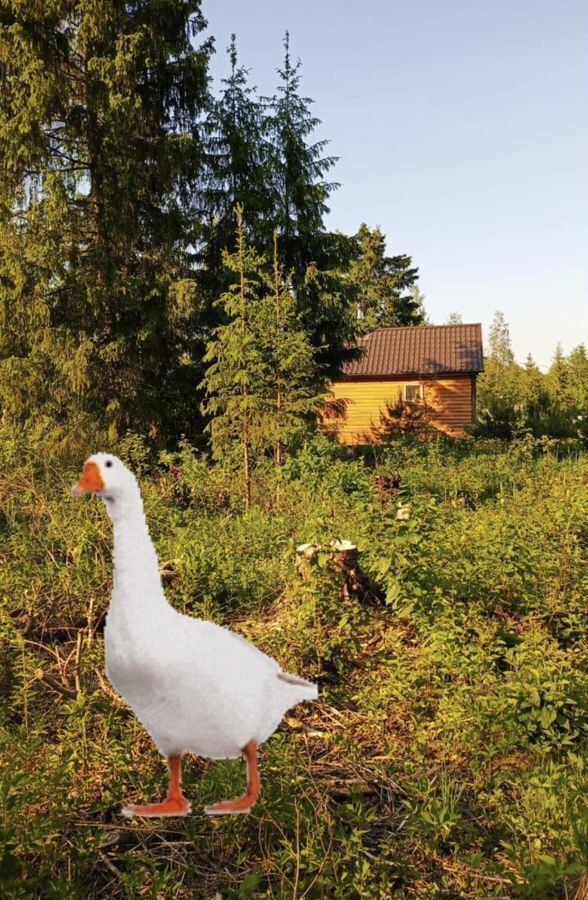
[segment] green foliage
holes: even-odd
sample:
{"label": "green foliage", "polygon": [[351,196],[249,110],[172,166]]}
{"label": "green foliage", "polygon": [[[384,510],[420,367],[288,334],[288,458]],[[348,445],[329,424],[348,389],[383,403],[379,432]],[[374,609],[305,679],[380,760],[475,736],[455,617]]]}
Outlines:
{"label": "green foliage", "polygon": [[478,420],[472,431],[478,436],[509,439],[526,433],[538,437],[546,435],[558,438],[575,438],[586,444],[588,436],[588,359],[585,346],[581,344],[566,357],[558,344],[549,373],[543,374],[529,354],[523,368],[515,362],[510,343],[509,329],[501,313],[496,313],[490,336],[490,355],[485,361],[485,371],[479,376],[477,400]]}
{"label": "green foliage", "polygon": [[[188,442],[154,460],[139,437],[128,435],[119,451],[137,468],[169,598],[176,608],[232,626],[291,670],[320,680],[321,697],[290,712],[262,752],[262,798],[250,816],[211,823],[200,811],[205,803],[241,792],[245,773],[241,762],[185,760],[184,782],[195,812],[184,820],[135,826],[117,814],[123,801],[155,799],[164,789],[164,765],[142,728],[110,687],[103,670],[102,625],[111,587],[111,533],[107,516],[96,501],[74,502],[68,492],[79,471],[58,466],[41,450],[21,446],[0,431],[0,676],[3,688],[0,703],[0,870],[8,897],[183,896],[381,898],[459,897],[558,898],[584,891],[588,872],[587,747],[588,672],[585,661],[588,512],[586,457],[558,454],[528,439],[510,444],[399,441],[352,458],[339,444],[318,436],[293,447],[282,468],[280,506],[275,508],[275,467],[260,464],[251,510],[242,511],[239,461],[229,458],[212,465]],[[365,601],[346,596],[326,554],[301,582],[293,559],[300,542],[326,543],[344,537],[359,546],[361,571],[381,590]]]}
{"label": "green foliage", "polygon": [[208,397],[202,410],[211,416],[209,427],[214,458],[219,459],[235,448],[235,439],[243,450],[247,506],[251,505],[251,467],[265,453],[273,450],[276,466],[282,466],[282,450],[307,431],[324,399],[319,390],[320,378],[315,367],[313,350],[301,322],[289,280],[285,279],[278,259],[278,235],[274,233],[273,271],[268,271],[267,262],[247,244],[241,206],[237,210],[237,251],[233,254],[225,253],[225,264],[235,278],[228,291],[218,300],[227,323],[217,327],[204,359],[209,363],[202,385]]}
{"label": "green foliage", "polygon": [[302,274],[311,262],[318,262],[317,253],[323,253],[324,217],[328,210],[327,199],[337,185],[325,181],[324,177],[336,162],[335,158],[322,156],[328,141],[309,142],[320,121],[311,112],[312,99],[300,95],[301,62],[292,63],[289,35],[287,31],[284,38],[284,64],[278,71],[280,82],[275,95],[268,99],[270,137],[274,152],[273,169],[277,197],[281,198],[274,225],[283,237],[286,269]]}
{"label": "green foliage", "polygon": [[328,199],[339,184],[325,180],[337,158],[324,155],[328,140],[313,141],[314,133],[321,121],[311,114],[312,99],[300,94],[301,62],[292,63],[289,35],[287,31],[284,40],[284,58],[282,67],[278,69],[279,83],[274,96],[266,98],[268,138],[271,146],[271,169],[274,192],[277,202],[272,218],[273,229],[279,232],[285,271],[291,274],[297,305],[303,324],[316,353],[316,362],[326,378],[338,374],[341,363],[354,355],[348,346],[354,340],[356,323],[346,272],[349,262],[349,239],[326,231],[324,219],[329,210]]}
{"label": "green foliage", "polygon": [[511,345],[509,326],[506,322],[502,312],[497,311],[490,327],[489,336],[490,357],[495,363],[504,368],[508,367],[514,363],[514,356]]}
{"label": "green foliage", "polygon": [[315,414],[324,402],[324,390],[318,393],[323,381],[315,365],[313,349],[302,324],[293,293],[291,281],[285,277],[279,262],[278,231],[274,235],[272,272],[265,271],[264,278],[266,293],[255,306],[254,313],[257,340],[265,363],[265,384],[263,388],[266,403],[259,429],[259,444],[274,448],[277,463],[281,464],[281,448],[289,445],[309,430],[309,424],[313,423]]}
{"label": "green foliage", "polygon": [[413,403],[405,401],[400,390],[396,402],[388,401],[384,408],[379,411],[378,418],[378,423],[373,423],[366,440],[371,441],[375,440],[384,445],[400,437],[424,437],[429,435],[434,431],[430,424],[431,412],[426,403]]}
{"label": "green foliage", "polygon": [[391,257],[386,256],[385,236],[379,228],[371,229],[363,223],[354,239],[357,245],[356,256],[350,268],[349,277],[357,292],[358,302],[358,324],[360,333],[366,333],[378,327],[393,327],[423,324],[425,314],[420,301],[412,292],[416,285],[418,270],[412,266],[412,259],[404,254]]}
{"label": "green foliage", "polygon": [[460,800],[464,792],[465,786],[453,780],[444,769],[440,772],[438,785],[426,778],[420,779],[418,783],[413,790],[414,799],[402,801],[409,819],[409,827],[412,832],[426,839],[430,838],[434,845],[446,843],[461,823],[462,819],[459,807]]}
{"label": "green foliage", "polygon": [[197,254],[200,264],[195,277],[209,328],[224,322],[212,305],[229,287],[223,255],[237,252],[233,220],[234,207],[241,206],[246,239],[254,251],[270,260],[275,232],[279,235],[280,253],[304,332],[313,350],[314,360],[323,378],[337,375],[341,361],[354,356],[350,348],[355,332],[353,292],[346,274],[356,245],[352,238],[326,231],[324,220],[329,196],[338,185],[325,180],[336,159],[323,155],[328,141],[313,141],[313,135],[320,122],[311,112],[312,99],[300,95],[300,61],[292,63],[289,36],[285,34],[283,66],[278,70],[279,84],[273,97],[259,98],[249,82],[249,71],[238,64],[236,41],[233,35],[228,51],[230,70],[217,100],[211,100],[203,125],[204,139],[204,164],[199,194]]}
{"label": "green foliage", "polygon": [[274,194],[271,161],[271,146],[268,133],[267,111],[249,83],[248,70],[238,64],[236,38],[234,34],[227,52],[231,66],[229,76],[220,81],[223,86],[218,99],[212,99],[204,124],[205,140],[205,173],[200,194],[200,211],[203,221],[199,252],[203,264],[197,276],[200,289],[206,296],[210,305],[228,289],[227,271],[223,264],[223,252],[234,253],[236,249],[234,221],[234,211],[237,206],[242,207],[245,226],[250,241],[259,253],[270,252],[273,213],[278,201]]}
{"label": "green foliage", "polygon": [[253,443],[256,426],[263,402],[260,389],[264,374],[264,362],[257,339],[254,308],[261,289],[261,269],[265,261],[247,244],[241,207],[237,207],[237,251],[233,254],[224,254],[225,265],[233,275],[233,282],[228,290],[217,302],[224,312],[227,322],[216,329],[214,337],[208,344],[204,360],[209,363],[202,386],[208,396],[202,410],[211,416],[210,428],[213,453],[219,459],[236,439],[248,450]]}
{"label": "green foliage", "polygon": [[200,168],[201,149],[196,126],[206,100],[206,72],[211,42],[196,48],[196,39],[205,26],[198,0],[99,5],[87,0],[74,5],[65,3],[1,4],[0,66],[3,88],[0,99],[0,153],[3,163],[0,185],[0,397],[5,425],[39,440],[41,428],[59,442],[73,432],[90,440],[116,440],[129,428],[146,433],[159,446],[193,428],[193,384],[196,370],[193,354],[194,303],[189,292],[178,290],[191,281],[192,196]]}

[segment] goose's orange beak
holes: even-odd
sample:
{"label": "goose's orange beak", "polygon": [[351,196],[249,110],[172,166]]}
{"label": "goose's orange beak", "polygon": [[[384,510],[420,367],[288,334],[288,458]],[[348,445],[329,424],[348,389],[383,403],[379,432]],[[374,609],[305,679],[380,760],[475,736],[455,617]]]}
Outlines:
{"label": "goose's orange beak", "polygon": [[78,497],[90,492],[98,492],[103,490],[105,486],[100,473],[98,465],[94,462],[88,462],[84,464],[82,477],[72,488],[72,495]]}

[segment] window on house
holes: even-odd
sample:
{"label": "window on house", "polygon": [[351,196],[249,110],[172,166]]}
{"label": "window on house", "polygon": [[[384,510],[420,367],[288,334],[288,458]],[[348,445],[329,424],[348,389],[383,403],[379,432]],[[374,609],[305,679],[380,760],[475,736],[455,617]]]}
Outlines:
{"label": "window on house", "polygon": [[404,387],[404,401],[411,403],[416,403],[422,401],[424,396],[423,385],[421,384],[406,384]]}

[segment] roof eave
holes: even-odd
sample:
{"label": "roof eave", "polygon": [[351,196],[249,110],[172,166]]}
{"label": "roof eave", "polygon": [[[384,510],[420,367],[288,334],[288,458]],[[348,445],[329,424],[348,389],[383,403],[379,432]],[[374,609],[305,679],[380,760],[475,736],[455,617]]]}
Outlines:
{"label": "roof eave", "polygon": [[342,373],[341,380],[350,380],[355,379],[372,380],[382,378],[398,379],[407,378],[417,379],[443,377],[449,375],[477,375],[484,371],[483,367],[479,369],[463,370],[447,369],[449,370],[438,370],[434,372],[418,372],[410,371],[397,373],[383,372],[355,373]]}

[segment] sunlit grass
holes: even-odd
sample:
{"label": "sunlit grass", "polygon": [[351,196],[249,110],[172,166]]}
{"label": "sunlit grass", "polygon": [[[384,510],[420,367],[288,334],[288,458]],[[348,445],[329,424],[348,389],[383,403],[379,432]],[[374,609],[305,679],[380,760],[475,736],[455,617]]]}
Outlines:
{"label": "sunlit grass", "polygon": [[[230,471],[208,469],[187,450],[152,473],[138,458],[147,515],[162,563],[168,598],[181,610],[232,626],[293,671],[319,680],[321,697],[292,710],[261,752],[262,796],[250,816],[212,821],[203,814],[203,805],[241,793],[246,777],[242,761],[184,760],[184,783],[194,811],[187,819],[129,822],[119,815],[122,804],[163,797],[166,783],[165,763],[134,716],[110,686],[103,670],[102,628],[111,590],[111,528],[98,502],[73,503],[67,491],[77,473],[30,457],[20,466],[14,448],[2,445],[3,475],[0,481],[0,678],[1,827],[0,896],[20,898],[152,897],[157,898],[288,898],[583,897],[586,889],[586,797],[588,786],[588,668],[585,655],[588,521],[588,466],[584,457],[562,458],[515,445],[509,449],[398,445],[365,465],[317,439],[286,465],[278,508],[269,470],[256,472],[255,509],[243,513],[240,486]],[[344,537],[359,545],[361,564],[374,589],[368,598],[344,597],[337,574],[321,564],[301,583],[295,566],[295,546],[304,541],[322,542]],[[386,491],[384,475],[400,475],[400,487]],[[408,518],[397,518],[398,503],[409,509]]]}

